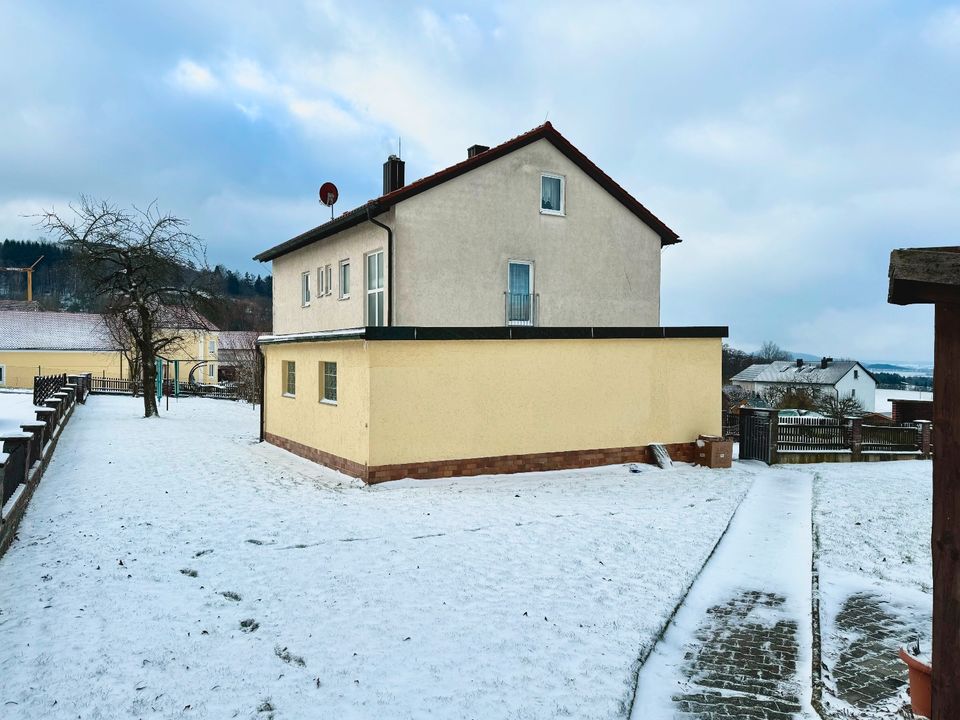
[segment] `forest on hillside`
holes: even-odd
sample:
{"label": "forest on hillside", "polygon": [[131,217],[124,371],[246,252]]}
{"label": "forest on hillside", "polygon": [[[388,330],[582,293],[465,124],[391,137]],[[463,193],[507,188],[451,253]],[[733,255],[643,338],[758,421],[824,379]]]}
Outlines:
{"label": "forest on hillside", "polygon": [[[0,268],[27,268],[42,257],[33,274],[33,297],[45,311],[100,312],[103,301],[84,285],[82,275],[78,273],[71,253],[56,243],[5,239],[0,244]],[[213,269],[204,271],[208,276],[205,284],[217,292],[218,296],[206,313],[211,321],[223,330],[246,330],[269,331],[271,326],[272,277],[236,272],[218,264]],[[21,300],[26,298],[26,272],[5,271],[0,273],[0,299]]]}

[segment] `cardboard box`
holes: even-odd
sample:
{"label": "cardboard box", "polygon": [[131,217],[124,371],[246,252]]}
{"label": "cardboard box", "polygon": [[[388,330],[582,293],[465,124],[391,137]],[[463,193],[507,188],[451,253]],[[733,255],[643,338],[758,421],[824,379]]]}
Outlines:
{"label": "cardboard box", "polygon": [[714,440],[699,440],[694,452],[694,464],[704,466],[711,468],[730,468],[732,465],[732,441]]}

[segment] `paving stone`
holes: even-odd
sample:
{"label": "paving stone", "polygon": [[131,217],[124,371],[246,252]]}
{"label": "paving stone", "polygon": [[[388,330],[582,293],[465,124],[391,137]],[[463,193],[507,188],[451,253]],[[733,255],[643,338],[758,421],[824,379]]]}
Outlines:
{"label": "paving stone", "polygon": [[[893,613],[884,599],[873,592],[859,592],[851,595],[845,600],[831,630],[831,642],[825,645],[823,661],[827,669],[824,676],[827,693],[845,702],[857,710],[856,717],[865,719],[888,718],[894,713],[903,713],[907,675],[906,668],[897,655],[898,648],[925,634],[919,630],[923,622],[922,612],[905,620],[902,613]],[[851,717],[851,714],[838,711],[830,712],[828,699],[828,714],[837,717]],[[836,653],[832,658],[829,651]]]}
{"label": "paving stone", "polygon": [[737,718],[748,720],[788,720],[800,711],[799,688],[796,680],[798,648],[797,623],[786,617],[783,607],[786,598],[772,593],[749,590],[741,593],[727,602],[707,610],[704,622],[695,634],[695,642],[685,656],[686,690],[673,696],[678,718],[686,720],[722,720]]}

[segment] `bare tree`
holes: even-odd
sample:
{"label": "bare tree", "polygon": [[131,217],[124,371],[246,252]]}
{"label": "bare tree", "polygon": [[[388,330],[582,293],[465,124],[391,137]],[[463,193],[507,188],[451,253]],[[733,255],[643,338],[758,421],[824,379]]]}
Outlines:
{"label": "bare tree", "polygon": [[756,356],[759,361],[766,363],[781,360],[789,360],[789,355],[774,342],[768,340],[763,343]]}
{"label": "bare tree", "polygon": [[821,399],[819,391],[814,387],[807,385],[784,385],[767,388],[761,395],[771,408],[778,409],[812,410],[816,410]]}
{"label": "bare tree", "polygon": [[831,394],[824,394],[818,400],[816,409],[820,414],[838,421],[842,421],[845,417],[858,417],[864,415],[864,408],[858,399],[851,395],[846,395],[838,396]]}
{"label": "bare tree", "polygon": [[105,316],[112,319],[107,323],[121,328],[131,342],[140,361],[145,417],[158,416],[156,396],[152,391],[157,379],[156,360],[165,347],[183,341],[176,331],[157,332],[166,308],[195,308],[204,306],[210,296],[207,289],[199,286],[206,265],[204,244],[197,237],[187,232],[185,220],[159,212],[154,202],[145,211],[135,207],[130,211],[82,196],[77,204],[71,204],[72,217],[63,217],[52,210],[40,213],[39,225],[55,236],[74,253],[78,269],[105,303]]}

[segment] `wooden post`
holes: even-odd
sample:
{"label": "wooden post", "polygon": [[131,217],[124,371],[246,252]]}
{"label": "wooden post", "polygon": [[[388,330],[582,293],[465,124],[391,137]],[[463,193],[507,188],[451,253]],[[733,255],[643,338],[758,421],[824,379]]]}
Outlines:
{"label": "wooden post", "polygon": [[960,425],[956,412],[960,405],[960,304],[937,303],[936,308],[936,330],[934,368],[934,410],[933,433],[936,457],[933,473],[933,520],[932,543],[933,569],[933,720],[954,720],[960,717],[960,583],[960,468]]}
{"label": "wooden post", "polygon": [[960,526],[960,422],[956,414],[960,401],[960,246],[895,250],[890,254],[888,302],[903,305],[922,303],[935,305],[934,397],[933,410],[933,517],[931,542],[933,573],[932,720],[955,720],[960,717]]}

